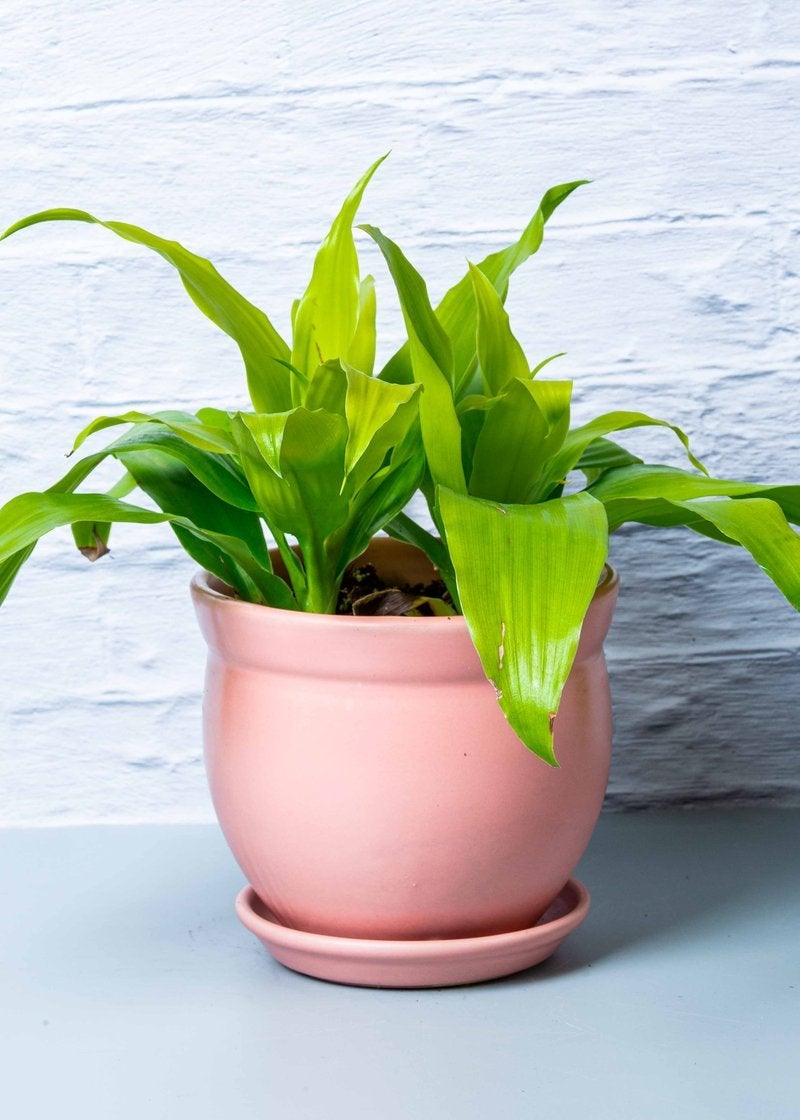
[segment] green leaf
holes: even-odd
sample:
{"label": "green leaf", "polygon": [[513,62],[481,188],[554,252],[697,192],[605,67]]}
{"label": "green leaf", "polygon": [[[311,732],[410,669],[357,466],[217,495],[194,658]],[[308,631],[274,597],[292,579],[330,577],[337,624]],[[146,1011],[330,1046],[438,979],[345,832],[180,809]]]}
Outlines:
{"label": "green leaf", "polygon": [[674,503],[712,525],[733,541],[745,547],[755,560],[796,610],[800,610],[800,536],[791,528],[779,506],[774,502],[761,497],[735,499],[725,497],[688,500]]}
{"label": "green leaf", "polygon": [[[255,511],[259,508],[247,484],[238,462],[232,457],[203,452],[191,446],[165,426],[158,424],[147,425],[141,424],[106,447],[77,461],[63,477],[48,489],[47,493],[71,493],[107,458],[135,451],[160,451],[181,463],[214,495],[239,509]],[[91,549],[98,549],[98,557],[102,551],[102,544],[108,542],[109,524],[101,519],[85,523],[78,521],[73,523],[77,546],[91,551],[84,554],[92,557]],[[0,603],[7,594],[14,578],[32,549],[32,544],[27,552],[0,565]],[[126,495],[115,487],[110,493],[111,497],[122,497]]]}
{"label": "green leaf", "polygon": [[19,571],[35,549],[35,542],[10,555],[0,563],[0,606],[4,602]]}
{"label": "green leaf", "polygon": [[348,564],[363,552],[374,535],[399,516],[418,486],[424,465],[424,457],[416,439],[407,440],[393,452],[389,465],[378,472],[353,495],[347,524],[329,539],[327,551],[335,568],[337,581],[341,578]]}
{"label": "green leaf", "polygon": [[[205,486],[181,462],[156,447],[150,449],[117,453],[117,457],[132,475],[140,489],[149,495],[163,512],[188,518],[197,527],[240,539],[260,566],[270,570],[271,564],[264,536],[261,518],[254,512],[235,507],[218,496]],[[178,524],[178,535],[184,540]]]}
{"label": "green leaf", "polygon": [[300,546],[306,586],[299,590],[301,609],[317,613],[334,613],[338,588],[336,573],[325,548],[326,538],[345,525],[349,514],[348,498],[342,494],[344,479],[344,452],[347,440],[347,425],[344,417],[320,410],[312,411],[299,407],[278,417],[237,413],[233,426],[246,475],[268,525],[278,540],[281,533],[294,536]]}
{"label": "green leaf", "polygon": [[548,426],[552,433],[551,438],[559,448],[568,432],[573,384],[571,380],[537,380],[530,382],[530,391],[548,422]]}
{"label": "green leaf", "polygon": [[[436,308],[438,320],[451,341],[453,354],[454,386],[458,398],[469,383],[476,356],[475,340],[477,316],[475,302],[471,297],[472,281],[468,271],[465,276],[447,292]],[[581,180],[551,188],[544,195],[536,211],[517,241],[485,258],[478,266],[504,300],[510,277],[517,268],[539,249],[543,238],[544,225],[558,206],[576,189],[588,181]],[[398,383],[406,383],[413,379],[410,349],[406,343],[390,360],[381,372],[381,379]]]}
{"label": "green leaf", "polygon": [[310,411],[321,410],[345,417],[346,413],[347,383],[346,369],[341,360],[336,359],[319,366],[310,377],[309,385],[303,406]]}
{"label": "green leaf", "polygon": [[[475,443],[472,471],[470,477],[470,493],[478,497],[525,504],[535,495],[541,500],[551,496],[552,485],[541,481],[551,458],[562,445],[569,426],[572,383],[568,381],[539,381],[515,379],[501,396],[491,401]],[[462,417],[462,425],[466,426],[467,417]]]}
{"label": "green leaf", "polygon": [[387,262],[398,292],[409,340],[413,378],[423,389],[419,405],[422,435],[428,462],[434,481],[464,493],[466,486],[461,459],[461,433],[451,390],[452,355],[449,341],[430,304],[425,282],[396,244],[374,227],[361,226],[378,244]]}
{"label": "green leaf", "polygon": [[[260,509],[265,511],[269,508],[262,495],[253,484],[253,476],[250,468],[256,462],[260,467],[262,463],[269,469],[269,473],[282,481],[281,449],[287,422],[295,410],[290,410],[282,413],[262,414],[238,413],[233,417],[232,431],[237,443],[245,473]],[[249,439],[243,438],[243,428],[249,435]],[[257,451],[255,459],[251,455]]]}
{"label": "green leaf", "polygon": [[585,493],[533,506],[498,504],[456,494],[440,487],[439,503],[466,621],[487,676],[495,688],[502,710],[525,745],[546,761],[556,765],[551,732],[563,689],[576,652],[582,623],[597,586],[607,555],[607,523],[602,505]]}
{"label": "green leaf", "polygon": [[630,521],[660,526],[686,524],[689,519],[679,505],[681,501],[706,497],[763,497],[776,502],[790,521],[800,525],[800,486],[777,486],[713,478],[698,475],[672,467],[656,465],[636,464],[609,471],[591,487],[591,492],[606,508],[610,529],[615,530]]}
{"label": "green leaf", "polygon": [[[301,544],[312,535],[324,538],[345,522],[347,514],[347,501],[341,495],[344,472],[344,451],[347,439],[347,426],[344,418],[321,410],[313,411],[300,407],[278,417],[239,413],[236,418],[250,435],[250,442],[242,440],[243,463],[248,479],[268,522],[273,521],[281,531],[297,537]],[[279,432],[274,422],[277,418],[283,423]],[[257,449],[258,458],[254,460],[251,448]]]}
{"label": "green leaf", "polygon": [[532,382],[515,378],[487,411],[484,423],[477,439],[469,485],[470,493],[477,497],[512,503],[524,503],[528,493],[538,478],[543,464],[548,458],[548,422],[531,392]]}
{"label": "green leaf", "polygon": [[[651,426],[667,428],[674,432],[684,447],[691,463],[704,474],[708,473],[702,463],[692,453],[688,438],[680,428],[666,421],[660,420],[638,412],[616,411],[602,415],[583,425],[568,432],[561,448],[553,457],[541,484],[529,500],[535,501],[546,495],[552,486],[563,482],[571,470],[576,467],[587,448],[599,437],[603,437],[612,432]],[[546,382],[534,382],[540,386]]]}
{"label": "green leaf", "polygon": [[193,475],[216,496],[237,508],[257,512],[259,506],[248,485],[239,462],[234,456],[205,452],[190,444],[165,426],[157,424],[149,425],[142,424],[120,437],[100,451],[91,454],[76,462],[65,476],[49,489],[60,492],[73,491],[104,459],[129,451],[162,451],[186,466]]}
{"label": "green leaf", "polygon": [[235,444],[230,434],[229,422],[224,427],[212,424],[188,413],[177,411],[164,411],[148,414],[137,411],[130,411],[125,413],[112,416],[103,416],[96,418],[79,433],[74,442],[72,452],[76,450],[92,435],[101,430],[125,424],[163,424],[192,446],[201,450],[230,455],[236,451]]}
{"label": "green leaf", "polygon": [[[108,552],[108,543],[110,536],[111,524],[107,522],[103,523],[93,522],[77,522],[72,525],[72,534],[76,546],[87,559],[94,561],[100,558]],[[104,493],[114,498],[125,498],[137,487],[136,481],[127,470],[120,480]]]}
{"label": "green leaf", "polygon": [[290,360],[289,348],[273,327],[268,317],[231,286],[208,260],[189,251],[177,242],[160,238],[134,225],[113,221],[101,221],[85,211],[74,209],[51,209],[30,216],[14,224],[0,236],[0,240],[24,228],[43,222],[69,220],[98,224],[112,231],[125,240],[151,248],[176,268],[187,292],[201,312],[237,342],[244,360],[250,396],[257,411],[278,411],[291,407],[290,379],[285,370],[275,359]]}
{"label": "green leaf", "polygon": [[539,362],[530,372],[531,379],[532,378],[536,377],[540,371],[553,361],[564,356],[566,352],[558,352],[553,354]]}
{"label": "green leaf", "polygon": [[366,186],[386,156],[372,164],[349,194],[317,253],[310,282],[297,308],[294,319],[291,363],[302,373],[308,375],[321,364],[329,360],[346,358],[356,335],[360,309],[360,291],[358,258],[352,232],[352,226]]}
{"label": "green leaf", "polygon": [[492,396],[499,394],[509,382],[515,379],[527,379],[530,374],[529,366],[521,346],[511,331],[509,319],[500,296],[484,273],[470,263],[469,268],[477,309],[476,349],[486,393]]}
{"label": "green leaf", "polygon": [[[188,518],[196,528],[239,540],[260,569],[271,570],[271,565],[260,519],[256,514],[237,509],[221,500],[205,487],[180,463],[159,451],[128,452],[119,456],[142,490],[149,495],[163,512]],[[178,523],[173,523],[172,528],[185,550],[197,563],[232,586],[242,598],[259,602],[258,580],[253,578],[254,567],[250,562],[243,566],[231,553],[230,546],[224,547],[216,539],[198,536]]]}
{"label": "green leaf", "polygon": [[451,343],[431,305],[425,280],[408,260],[397,245],[376,227],[364,224],[359,227],[377,243],[386,261],[398,292],[404,319],[409,335],[413,334],[450,384],[452,382],[453,360]]}
{"label": "green leaf", "polygon": [[576,464],[576,468],[582,471],[590,483],[598,479],[600,475],[607,471],[622,467],[642,464],[642,460],[613,441],[600,437],[589,444]]}

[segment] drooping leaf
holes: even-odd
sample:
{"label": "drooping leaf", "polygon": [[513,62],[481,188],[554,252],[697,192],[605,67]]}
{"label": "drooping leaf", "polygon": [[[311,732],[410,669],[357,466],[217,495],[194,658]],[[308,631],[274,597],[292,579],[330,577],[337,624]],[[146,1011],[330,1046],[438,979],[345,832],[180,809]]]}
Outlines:
{"label": "drooping leaf", "polygon": [[[87,559],[94,561],[100,558],[108,552],[108,544],[110,537],[111,524],[107,522],[77,522],[72,525],[72,534],[76,546]],[[113,498],[125,498],[136,489],[137,483],[127,470],[122,477],[110,488],[104,493]]]}
{"label": "drooping leaf", "polygon": [[192,414],[178,411],[161,411],[149,414],[133,410],[122,414],[97,417],[82,429],[74,441],[72,451],[76,451],[91,435],[110,427],[128,424],[162,424],[195,448],[220,454],[231,454],[235,452],[235,444],[230,434],[229,423],[223,427],[200,419]]}
{"label": "drooping leaf", "polygon": [[800,536],[791,528],[779,506],[774,502],[762,497],[744,497],[738,498],[715,498],[693,499],[673,503],[695,515],[699,519],[709,522],[726,536],[746,549],[796,610],[800,610]]}
{"label": "drooping leaf", "polygon": [[161,451],[182,463],[202,484],[224,501],[243,510],[258,511],[258,504],[249,487],[239,464],[234,456],[203,451],[189,443],[166,426],[159,424],[141,424],[121,436],[106,447],[75,462],[68,473],[50,489],[59,492],[69,492],[79,486],[104,459],[128,451]]}
{"label": "drooping leaf", "polygon": [[775,502],[790,521],[800,525],[800,485],[776,486],[707,477],[669,466],[634,464],[609,471],[591,487],[591,494],[604,503],[611,529],[615,530],[626,522],[637,522],[660,526],[685,524],[687,519],[678,502],[707,497],[763,497]]}
{"label": "drooping leaf", "polygon": [[257,411],[278,411],[291,407],[290,379],[285,369],[275,359],[289,360],[290,349],[277,332],[264,312],[252,304],[226,281],[209,261],[191,252],[175,241],[166,240],[128,223],[103,221],[82,210],[74,209],[51,209],[30,216],[14,224],[0,236],[0,240],[24,228],[43,222],[69,220],[97,224],[110,230],[125,240],[151,248],[176,268],[187,292],[200,311],[232,338],[240,348],[245,364],[250,395]]}
{"label": "drooping leaf", "polygon": [[0,564],[33,545],[39,538],[55,528],[80,522],[120,522],[154,524],[170,521],[203,539],[210,540],[235,559],[239,567],[246,572],[258,601],[287,609],[296,609],[296,604],[287,585],[270,571],[261,567],[240,539],[200,528],[184,517],[144,509],[101,494],[76,494],[51,492],[26,493],[12,499],[0,511]]}
{"label": "drooping leaf", "polygon": [[439,503],[467,625],[488,678],[494,686],[502,709],[524,744],[550,764],[556,764],[551,730],[577,646],[582,624],[607,556],[607,522],[602,504],[585,493],[536,505],[505,505],[469,497],[440,488]]}
{"label": "drooping leaf", "polygon": [[[552,486],[565,480],[570,471],[574,469],[588,447],[597,439],[613,432],[642,427],[664,427],[674,432],[685,449],[690,462],[699,470],[707,474],[705,467],[694,455],[690,447],[688,437],[680,428],[666,421],[660,420],[639,412],[625,411],[615,411],[600,416],[587,423],[568,432],[561,448],[553,457],[542,482],[530,499],[536,501],[546,496]],[[546,382],[535,382],[537,386]]]}
{"label": "drooping leaf", "polygon": [[[141,490],[148,494],[163,512],[186,517],[197,527],[240,539],[260,566],[269,569],[271,564],[264,536],[262,522],[257,513],[239,508],[225,501],[204,485],[180,462],[157,447],[145,450],[118,452],[116,456],[128,470]],[[180,525],[175,525],[182,541],[183,535]]]}
{"label": "drooping leaf", "polygon": [[298,305],[294,318],[291,364],[307,376],[322,363],[335,359],[346,359],[356,334],[360,307],[360,288],[358,258],[352,232],[353,223],[365,189],[384,157],[372,164],[349,194],[317,253],[309,284]]}
{"label": "drooping leaf", "polygon": [[5,601],[17,575],[34,550],[35,542],[11,554],[0,562],[0,606]]}
{"label": "drooping leaf", "polygon": [[[67,473],[48,489],[48,493],[73,493],[89,476],[100,463],[111,457],[121,457],[124,452],[138,452],[160,451],[187,467],[198,481],[221,500],[241,510],[257,511],[258,507],[237,461],[232,456],[203,452],[187,443],[163,424],[139,424],[106,447],[75,462]],[[76,543],[87,556],[100,555],[109,538],[110,523],[100,519],[84,523],[79,520],[72,523]],[[0,564],[0,603],[7,594],[17,573],[35,545],[31,545],[25,552]],[[126,496],[124,488],[114,487],[107,496],[119,498]]]}

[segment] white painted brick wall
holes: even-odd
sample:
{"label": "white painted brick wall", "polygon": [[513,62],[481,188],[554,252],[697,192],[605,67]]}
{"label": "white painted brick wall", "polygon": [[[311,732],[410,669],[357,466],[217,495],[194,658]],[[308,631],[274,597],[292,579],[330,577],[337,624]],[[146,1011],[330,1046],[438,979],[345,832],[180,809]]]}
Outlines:
{"label": "white painted brick wall", "polygon": [[[362,213],[399,239],[438,292],[473,259],[507,240],[526,220],[544,187],[576,176],[594,179],[555,216],[543,250],[514,285],[510,304],[517,331],[533,355],[569,350],[560,372],[576,378],[579,418],[614,407],[639,407],[683,424],[716,474],[800,482],[798,327],[800,8],[787,0],[733,0],[729,3],[512,2],[249,3],[5,0],[0,11],[1,225],[48,205],[73,205],[145,225],[212,257],[231,280],[282,323],[307,278],[311,253],[349,185],[374,157],[391,146],[394,155],[371,187]],[[0,614],[0,819],[9,823],[210,819],[200,760],[199,694],[204,653],[185,589],[192,568],[164,529],[115,530],[113,556],[92,567],[72,553],[66,532],[44,542]],[[685,535],[630,528],[614,542],[624,590],[609,650],[619,719],[611,804],[738,799],[787,803],[798,798],[800,621],[744,555]],[[0,499],[53,482],[76,430],[96,413],[136,407],[244,403],[237,349],[191,307],[168,266],[96,229],[50,226],[31,230],[0,247]],[[387,278],[370,244],[364,254],[380,277],[386,355],[401,331]],[[668,436],[639,440],[665,461],[678,461]]]}

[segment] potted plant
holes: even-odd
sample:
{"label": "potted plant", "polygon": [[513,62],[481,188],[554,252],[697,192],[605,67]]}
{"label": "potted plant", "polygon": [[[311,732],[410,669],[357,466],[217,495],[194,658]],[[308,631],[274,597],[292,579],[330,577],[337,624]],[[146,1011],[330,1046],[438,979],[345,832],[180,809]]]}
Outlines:
{"label": "potted plant", "polygon": [[[77,436],[73,451],[100,430],[126,424],[126,433],[81,459],[50,490],[13,497],[0,511],[0,600],[43,533],[67,524],[90,560],[106,553],[111,522],[167,522],[202,570],[191,589],[210,652],[204,715],[206,761],[215,807],[226,836],[251,885],[236,903],[241,917],[285,964],[328,979],[392,985],[460,983],[511,972],[541,960],[585,915],[589,896],[570,876],[588,841],[602,802],[610,760],[611,718],[602,643],[611,619],[618,581],[607,565],[608,534],[627,521],[686,528],[748,550],[794,606],[800,610],[800,540],[788,522],[800,522],[800,488],[711,479],[679,428],[638,411],[609,413],[576,427],[570,425],[571,381],[540,376],[550,357],[531,367],[511,329],[503,304],[511,274],[541,246],[545,223],[580,182],[551,188],[517,241],[470,268],[434,309],[424,281],[395,243],[374,226],[361,226],[381,250],[400,298],[408,339],[376,375],[375,281],[361,277],[352,224],[378,160],[351,191],[316,256],[307,289],[292,309],[291,344],[203,258],[132,225],[99,221],[82,210],[49,210],[21,220],[2,236],[51,220],[94,221],[127,240],[152,248],[174,266],[197,308],[238,342],[254,411],[138,412],[99,417]],[[608,437],[648,424],[670,427],[687,451],[688,469],[646,464]],[[102,495],[77,489],[107,457],[125,471],[117,486]],[[433,533],[409,516],[405,507],[419,488],[428,502]],[[135,487],[151,497],[157,511],[124,500]]]}

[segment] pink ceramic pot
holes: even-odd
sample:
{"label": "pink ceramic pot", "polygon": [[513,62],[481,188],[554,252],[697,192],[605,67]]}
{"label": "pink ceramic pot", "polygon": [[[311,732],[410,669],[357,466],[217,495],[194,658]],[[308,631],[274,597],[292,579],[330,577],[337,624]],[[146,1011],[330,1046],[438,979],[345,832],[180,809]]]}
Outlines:
{"label": "pink ceramic pot", "polygon": [[[554,728],[559,769],[552,768],[524,748],[499,710],[462,618],[335,617],[284,611],[237,601],[207,572],[195,576],[191,591],[209,653],[204,712],[206,765],[214,804],[227,841],[249,881],[280,923],[308,932],[377,939],[459,938],[499,933],[530,927],[560,892],[587,845],[605,794],[611,751],[610,694],[602,647],[617,596],[617,576],[608,570],[591,605]],[[401,572],[412,582],[430,578],[430,564],[420,552],[386,538],[371,544],[368,558],[391,580]]]}

